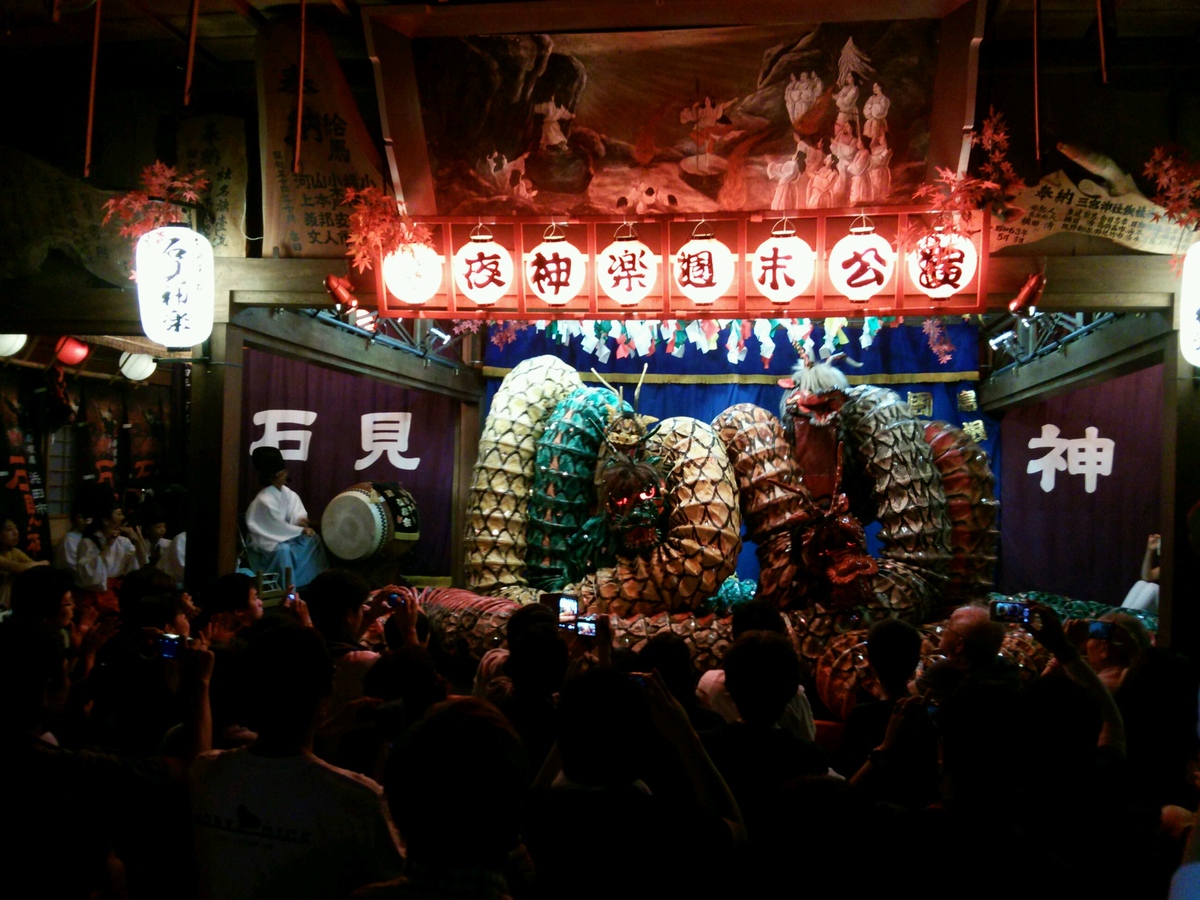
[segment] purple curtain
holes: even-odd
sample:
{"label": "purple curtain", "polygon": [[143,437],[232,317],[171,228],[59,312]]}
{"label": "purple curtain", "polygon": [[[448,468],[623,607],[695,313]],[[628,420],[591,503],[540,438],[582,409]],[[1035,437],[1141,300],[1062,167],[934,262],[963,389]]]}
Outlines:
{"label": "purple curtain", "polygon": [[[359,482],[399,482],[416,500],[421,518],[420,544],[404,558],[404,571],[417,575],[450,575],[450,524],[458,401],[441,394],[389,384],[249,349],[244,353],[240,507],[243,512],[260,487],[249,457],[252,445],[259,441],[281,447],[289,470],[290,486],[299,494],[312,519],[319,520],[326,505],[335,496]],[[355,463],[371,460],[360,469]]]}
{"label": "purple curtain", "polygon": [[[1000,588],[1004,591],[1041,590],[1118,606],[1139,575],[1148,534],[1159,532],[1159,496],[1162,435],[1162,369],[1159,365],[1038,403],[1013,409],[1004,415],[1001,432],[1001,548]],[[1110,457],[1111,471],[1105,475],[1106,457]]]}

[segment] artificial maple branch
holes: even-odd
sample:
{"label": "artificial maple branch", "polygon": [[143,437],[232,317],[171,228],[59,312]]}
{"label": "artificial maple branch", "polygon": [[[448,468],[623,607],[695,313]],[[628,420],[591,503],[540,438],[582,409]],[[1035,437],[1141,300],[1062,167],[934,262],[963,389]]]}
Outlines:
{"label": "artificial maple branch", "polygon": [[[1144,167],[1144,174],[1154,182],[1156,192],[1151,199],[1164,209],[1166,218],[1190,231],[1200,226],[1200,162],[1192,161],[1185,150],[1175,147],[1159,146],[1154,149],[1151,157]],[[1163,214],[1155,214],[1154,221],[1161,219]]]}
{"label": "artificial maple branch", "polygon": [[374,186],[361,189],[347,188],[342,204],[354,207],[349,219],[348,256],[352,257],[352,264],[360,273],[371,268],[375,258],[382,259],[407,244],[430,244],[431,232],[424,226],[415,223],[408,215],[401,202]]}
{"label": "artificial maple branch", "polygon": [[158,160],[144,169],[141,175],[142,189],[130,191],[103,204],[105,212],[103,223],[107,224],[115,215],[123,223],[118,231],[121,235],[137,239],[156,228],[185,221],[185,208],[199,204],[200,195],[210,184],[203,176],[203,170],[182,174]]}

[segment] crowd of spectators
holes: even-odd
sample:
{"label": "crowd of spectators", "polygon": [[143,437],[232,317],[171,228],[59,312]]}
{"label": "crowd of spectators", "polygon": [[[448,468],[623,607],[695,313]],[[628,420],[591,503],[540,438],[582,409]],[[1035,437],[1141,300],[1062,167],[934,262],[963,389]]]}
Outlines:
{"label": "crowd of spectators", "polygon": [[12,574],[11,610],[0,624],[2,803],[10,823],[0,873],[8,896],[228,900],[259,898],[461,898],[467,900],[697,896],[876,896],[1165,898],[1174,872],[1176,897],[1200,896],[1200,841],[1195,835],[1196,682],[1188,662],[1156,646],[1137,620],[1119,612],[1098,623],[1063,622],[1040,606],[1029,629],[1054,660],[1042,674],[1020,670],[997,655],[1005,631],[982,606],[961,607],[948,618],[934,662],[922,664],[922,633],[898,619],[876,622],[865,645],[873,688],[839,728],[804,690],[798,647],[779,611],[756,601],[738,608],[722,669],[698,675],[685,638],[667,631],[634,648],[618,647],[603,616],[592,639],[562,627],[554,609],[533,604],[511,615],[505,642],[468,671],[440,650],[414,590],[392,585],[376,591],[354,573],[334,568],[267,609],[248,575],[223,575],[194,601],[158,568],[107,565],[164,545],[128,539],[113,511],[99,510],[99,529],[82,530],[73,549],[85,584],[60,569],[37,565]]}

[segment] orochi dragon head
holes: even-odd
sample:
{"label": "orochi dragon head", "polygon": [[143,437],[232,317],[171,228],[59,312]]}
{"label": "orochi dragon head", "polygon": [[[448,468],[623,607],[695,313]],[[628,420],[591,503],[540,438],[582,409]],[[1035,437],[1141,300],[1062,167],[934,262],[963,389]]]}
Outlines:
{"label": "orochi dragon head", "polygon": [[781,417],[785,419],[807,419],[810,424],[818,426],[831,426],[836,424],[839,411],[846,400],[845,390],[849,387],[846,375],[832,365],[833,359],[814,364],[805,357],[794,371],[792,377],[779,379],[778,384],[786,390],[781,403]]}
{"label": "orochi dragon head", "polygon": [[665,487],[662,477],[654,466],[618,454],[612,458],[604,473],[600,497],[608,523],[609,532],[616,536],[623,551],[631,555],[641,555],[649,552],[663,540],[666,508]]}

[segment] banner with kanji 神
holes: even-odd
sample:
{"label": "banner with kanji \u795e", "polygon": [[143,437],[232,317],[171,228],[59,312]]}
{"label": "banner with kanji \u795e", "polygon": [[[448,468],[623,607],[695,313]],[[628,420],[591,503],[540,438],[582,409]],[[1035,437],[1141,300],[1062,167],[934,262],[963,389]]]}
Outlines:
{"label": "banner with kanji \u795e", "polygon": [[382,186],[381,163],[327,36],[310,26],[307,30],[303,89],[303,114],[300,118],[301,167],[299,173],[293,171],[296,138],[300,37],[299,27],[289,22],[277,22],[260,29],[256,48],[264,221],[263,256],[269,256],[276,247],[282,257],[344,257],[350,207],[340,205],[347,187]]}
{"label": "banner with kanji \u795e", "polygon": [[186,119],[180,123],[177,136],[179,167],[181,171],[203,171],[209,185],[200,195],[200,203],[211,212],[211,218],[202,222],[204,232],[211,244],[215,256],[245,257],[246,253],[245,216],[248,165],[244,121],[241,117],[212,115]]}
{"label": "banner with kanji \u795e", "polygon": [[240,510],[244,511],[261,486],[249,455],[259,445],[279,446],[289,471],[289,486],[298,493],[312,520],[317,523],[330,499],[359,482],[398,482],[418,503],[421,536],[417,547],[402,560],[407,575],[450,575],[450,531],[458,402],[447,396],[340,372],[250,349],[244,353]]}
{"label": "banner with kanji \u795e", "polygon": [[1006,592],[1040,590],[1118,606],[1138,578],[1149,534],[1159,532],[1159,492],[1162,446],[1162,365],[1005,412],[1001,434],[1001,558],[999,586]]}
{"label": "banner with kanji \u795e", "polygon": [[8,368],[0,369],[0,423],[3,427],[3,439],[0,444],[3,455],[0,459],[0,520],[12,518],[21,534],[19,549],[36,559],[49,559],[50,545],[45,473],[40,456],[43,432],[39,427],[41,418],[38,414],[36,373]]}
{"label": "banner with kanji \u795e", "polygon": [[1012,204],[1024,212],[1020,217],[1007,220],[992,217],[991,246],[993,251],[1006,247],[1031,243],[1059,232],[1065,232],[1103,237],[1135,250],[1163,254],[1181,254],[1193,241],[1195,235],[1165,218],[1165,210],[1139,193],[1129,192],[1114,196],[1107,187],[1083,178],[1077,186],[1062,170],[1046,175],[1038,184],[1028,186],[1014,197]]}

